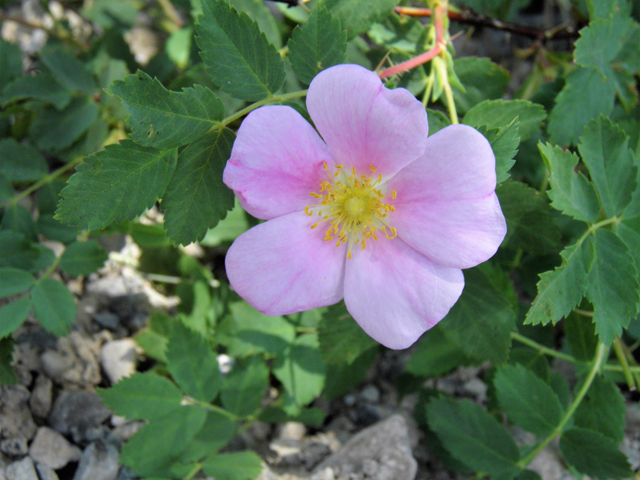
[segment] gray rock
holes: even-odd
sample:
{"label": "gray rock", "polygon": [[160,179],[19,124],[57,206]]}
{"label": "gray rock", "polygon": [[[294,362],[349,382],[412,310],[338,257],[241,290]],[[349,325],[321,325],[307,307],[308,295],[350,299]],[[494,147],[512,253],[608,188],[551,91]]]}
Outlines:
{"label": "gray rock", "polygon": [[59,480],[59,478],[55,471],[51,467],[42,464],[36,463],[36,469],[40,480]]}
{"label": "gray rock", "polygon": [[29,392],[26,387],[19,385],[12,386],[0,386],[0,451],[11,456],[22,456],[27,454],[28,448],[28,442],[35,434],[37,427],[34,421],[28,406]]}
{"label": "gray rock", "polygon": [[105,343],[102,348],[100,354],[100,362],[103,369],[109,379],[112,383],[116,383],[123,378],[132,375],[136,370],[136,366],[138,357],[136,348],[136,344],[133,339],[125,338],[126,339],[112,341]]}
{"label": "gray rock", "polygon": [[79,448],[71,444],[61,435],[57,432],[47,427],[40,427],[38,430],[29,450],[29,454],[35,461],[50,467],[55,470],[62,468],[70,462],[79,460],[82,452]]}
{"label": "gray rock", "polygon": [[115,314],[111,312],[107,311],[96,313],[93,318],[97,323],[103,327],[113,331],[117,330],[120,324],[119,317]]}
{"label": "gray rock", "polygon": [[118,476],[119,464],[119,454],[117,448],[113,445],[101,441],[97,441],[90,444],[83,452],[77,469],[72,480],[116,480]]}
{"label": "gray rock", "polygon": [[41,356],[43,367],[46,374],[57,383],[83,388],[95,385],[101,382],[100,368],[98,362],[99,347],[97,343],[78,331],[73,331],[66,337],[59,338],[55,350],[48,349]]}
{"label": "gray rock", "polygon": [[380,392],[378,388],[373,385],[367,385],[360,393],[360,397],[364,400],[371,403],[378,403],[380,400]]}
{"label": "gray rock", "polygon": [[49,425],[55,430],[64,435],[71,434],[75,443],[80,443],[86,439],[86,432],[97,429],[104,421],[110,417],[111,413],[94,392],[88,391],[77,391],[75,392],[64,392],[57,398],[48,419]]}
{"label": "gray rock", "polygon": [[52,404],[52,397],[53,383],[47,376],[40,374],[36,379],[29,403],[33,414],[42,418],[46,418],[50,412]]}
{"label": "gray rock", "polygon": [[33,461],[30,457],[26,457],[21,460],[13,463],[7,466],[5,471],[5,475],[7,480],[38,480],[38,479]]}
{"label": "gray rock", "polygon": [[340,473],[338,479],[359,477],[364,479],[389,480],[414,480],[417,473],[417,463],[412,454],[409,436],[409,431],[406,421],[402,416],[395,414],[385,420],[362,431],[349,440],[341,449],[322,462],[315,470],[314,475],[319,475],[329,467]]}

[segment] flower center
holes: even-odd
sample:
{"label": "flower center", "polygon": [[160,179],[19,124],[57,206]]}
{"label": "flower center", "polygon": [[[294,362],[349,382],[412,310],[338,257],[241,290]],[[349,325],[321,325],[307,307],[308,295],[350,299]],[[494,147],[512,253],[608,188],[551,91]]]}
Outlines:
{"label": "flower center", "polygon": [[[331,174],[325,161],[324,167],[329,179],[320,183],[319,193],[313,192],[309,194],[320,202],[305,207],[305,213],[310,216],[316,214],[322,219],[311,226],[312,230],[325,222],[329,224],[325,236],[325,241],[336,241],[336,247],[348,243],[348,258],[351,259],[353,246],[360,244],[363,251],[366,247],[366,241],[372,239],[378,241],[377,232],[381,231],[386,238],[392,239],[397,236],[395,228],[388,225],[386,219],[389,213],[395,211],[393,206],[385,202],[386,197],[379,188],[382,178],[382,174],[373,179],[368,175],[357,175],[354,167],[349,174],[342,165],[335,165],[335,172]],[[397,198],[395,190],[389,195],[393,199]],[[372,172],[376,171],[375,167],[369,166]]]}

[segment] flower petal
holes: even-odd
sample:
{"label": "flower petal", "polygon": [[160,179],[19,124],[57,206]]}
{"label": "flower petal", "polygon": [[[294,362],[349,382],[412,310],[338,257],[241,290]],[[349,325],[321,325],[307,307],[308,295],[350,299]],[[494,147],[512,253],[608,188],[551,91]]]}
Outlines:
{"label": "flower petal", "polygon": [[369,166],[375,166],[384,177],[392,175],[423,153],[428,132],[428,123],[425,107],[403,87],[392,90],[385,88],[376,74],[358,65],[339,65],[325,70],[316,76],[310,85],[307,97],[307,108],[317,128],[330,150],[337,163],[356,168],[359,174],[370,174]]}
{"label": "flower petal", "polygon": [[343,296],[344,263],[346,256],[346,246],[336,247],[334,243],[324,241],[325,230],[321,228],[311,229],[311,225],[315,220],[300,211],[270,220],[251,229],[237,238],[228,251],[225,262],[227,275],[234,290],[255,308],[268,315],[283,315],[333,304],[341,300]]}
{"label": "flower petal", "polygon": [[344,286],[345,302],[348,310],[366,333],[382,344],[393,349],[403,349],[414,343],[424,332],[437,324],[448,312],[460,296],[464,286],[464,278],[461,270],[444,267],[435,264],[397,238],[392,240],[381,240],[370,245],[364,250],[354,251],[353,258],[346,263]]}
{"label": "flower petal", "polygon": [[489,144],[483,136],[473,128],[462,125],[456,125],[445,128],[430,138],[424,156],[408,166],[387,182],[387,191],[396,190],[397,198],[392,202],[395,208],[389,219],[401,238],[409,245],[436,263],[453,268],[469,268],[485,261],[494,255],[506,234],[506,224],[496,194],[495,158]]}
{"label": "flower petal", "polygon": [[320,182],[326,179],[326,174],[323,169],[323,161],[330,165],[334,162],[327,148],[311,125],[291,107],[283,106],[266,106],[255,110],[246,117],[239,130],[223,176],[224,183],[234,191],[244,209],[255,217],[262,219],[270,219],[293,212],[304,210],[305,206],[312,203],[309,194],[318,190]]}

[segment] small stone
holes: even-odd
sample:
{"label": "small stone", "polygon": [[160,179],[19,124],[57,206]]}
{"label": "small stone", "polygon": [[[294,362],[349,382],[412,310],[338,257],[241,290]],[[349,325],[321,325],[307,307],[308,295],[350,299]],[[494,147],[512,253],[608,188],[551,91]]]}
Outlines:
{"label": "small stone", "polygon": [[29,450],[30,456],[36,461],[50,467],[55,470],[62,468],[70,462],[78,461],[82,453],[79,448],[71,444],[61,435],[55,431],[47,427],[40,427],[38,430]]}
{"label": "small stone", "polygon": [[322,470],[317,472],[310,477],[310,480],[335,480],[335,475],[334,471],[331,467],[327,467]]}
{"label": "small stone", "polygon": [[121,340],[111,341],[104,344],[100,353],[100,363],[107,376],[112,383],[116,383],[123,378],[130,376],[136,371],[137,357],[136,344],[133,339],[127,338]]}
{"label": "small stone", "polygon": [[0,386],[0,451],[11,456],[23,456],[27,454],[28,450],[28,441],[35,435],[37,428],[30,411],[28,404],[30,394],[27,388],[22,385],[15,385],[13,386]]}
{"label": "small stone", "polygon": [[374,479],[379,469],[379,465],[377,461],[372,459],[365,459],[363,462],[362,468],[362,472],[366,475]]}
{"label": "small stone", "polygon": [[228,374],[232,369],[235,362],[233,358],[225,354],[221,354],[217,356],[217,360],[221,374],[224,376]]}
{"label": "small stone", "polygon": [[378,403],[380,399],[380,393],[378,389],[373,385],[367,385],[360,393],[361,398],[366,401],[372,403]]}
{"label": "small stone", "polygon": [[55,350],[47,350],[41,356],[44,372],[56,383],[73,385],[75,387],[85,387],[95,385],[101,382],[100,368],[97,357],[99,348],[96,342],[77,331],[73,331],[66,337],[59,338]]}
{"label": "small stone", "polygon": [[30,457],[26,457],[21,460],[13,463],[7,466],[5,471],[5,475],[7,480],[38,480],[38,479],[33,461]]}
{"label": "small stone", "polygon": [[46,418],[51,410],[52,402],[52,397],[53,383],[47,376],[40,374],[36,379],[29,403],[33,414],[42,418]]}
{"label": "small stone", "polygon": [[117,449],[114,445],[100,441],[97,441],[90,444],[83,452],[77,469],[72,480],[116,480],[118,476],[119,466],[119,454]]}
{"label": "small stone", "polygon": [[94,392],[88,391],[77,391],[73,392],[64,392],[57,398],[48,419],[49,426],[63,435],[72,435],[75,443],[79,443],[84,440],[88,431],[98,427],[111,416],[111,413]]}
{"label": "small stone", "polygon": [[97,323],[103,327],[113,331],[117,330],[119,326],[120,322],[119,317],[115,314],[111,312],[107,311],[103,311],[98,313],[93,316],[93,318]]}
{"label": "small stone", "polygon": [[123,443],[125,442],[141,429],[140,428],[146,423],[144,422],[135,420],[133,421],[128,421],[118,426],[112,430],[111,434],[119,441]]}
{"label": "small stone", "polygon": [[55,471],[50,467],[44,464],[36,463],[36,469],[39,476],[40,480],[59,480],[59,478]]}
{"label": "small stone", "polygon": [[279,439],[289,439],[301,441],[304,437],[306,433],[306,429],[305,425],[299,422],[285,422],[281,427],[279,435]]}

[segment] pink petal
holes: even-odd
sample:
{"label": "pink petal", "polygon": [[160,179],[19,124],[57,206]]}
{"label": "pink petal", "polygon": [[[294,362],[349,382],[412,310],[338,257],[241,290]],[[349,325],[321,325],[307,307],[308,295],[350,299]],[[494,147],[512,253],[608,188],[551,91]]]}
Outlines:
{"label": "pink petal", "polygon": [[283,315],[333,304],[341,300],[343,296],[343,283],[346,249],[344,245],[337,248],[334,243],[324,241],[325,229],[320,226],[312,230],[310,226],[317,220],[300,212],[296,212],[270,220],[251,229],[237,238],[226,255],[226,272],[230,282],[235,291],[256,309],[268,315]]}
{"label": "pink petal", "polygon": [[354,251],[352,260],[347,260],[344,284],[345,302],[348,310],[367,334],[388,348],[401,349],[409,347],[427,330],[436,325],[448,312],[460,296],[464,286],[464,279],[461,270],[444,267],[433,263],[399,239],[372,242],[365,250]]}
{"label": "pink petal", "polygon": [[428,123],[425,107],[403,87],[393,90],[386,89],[376,74],[358,65],[339,65],[325,70],[316,76],[310,85],[307,97],[307,108],[316,126],[337,162],[348,167],[355,167],[360,174],[370,174],[369,166],[375,166],[384,177],[392,175],[423,153],[428,132]]}
{"label": "pink petal", "polygon": [[424,156],[408,166],[387,182],[387,191],[396,190],[397,198],[391,202],[395,208],[395,213],[390,214],[389,220],[406,243],[436,263],[453,268],[470,268],[494,256],[506,233],[506,223],[494,191],[496,185],[495,158],[489,144],[483,136],[473,128],[462,125],[455,125],[445,128],[430,138]]}
{"label": "pink petal", "polygon": [[309,193],[318,191],[320,182],[326,179],[326,174],[323,169],[323,161],[332,166],[334,162],[327,148],[311,125],[291,107],[283,106],[266,106],[255,110],[246,117],[239,130],[223,176],[224,183],[234,191],[244,209],[255,217],[262,219],[270,219],[289,213],[303,210],[305,206],[313,203]]}

